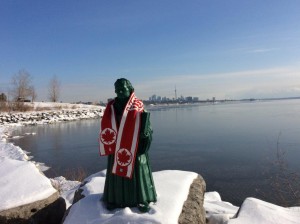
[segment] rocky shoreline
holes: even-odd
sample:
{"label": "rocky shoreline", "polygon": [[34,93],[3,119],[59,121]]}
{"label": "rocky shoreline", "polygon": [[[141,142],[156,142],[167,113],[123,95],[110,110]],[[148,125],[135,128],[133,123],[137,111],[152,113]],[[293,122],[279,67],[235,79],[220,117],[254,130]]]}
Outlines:
{"label": "rocky shoreline", "polygon": [[28,125],[49,124],[58,122],[71,121],[85,119],[98,118],[102,117],[104,109],[102,108],[93,108],[89,109],[85,108],[80,108],[76,109],[67,109],[51,111],[32,112],[28,112],[8,113],[0,113],[0,125]]}

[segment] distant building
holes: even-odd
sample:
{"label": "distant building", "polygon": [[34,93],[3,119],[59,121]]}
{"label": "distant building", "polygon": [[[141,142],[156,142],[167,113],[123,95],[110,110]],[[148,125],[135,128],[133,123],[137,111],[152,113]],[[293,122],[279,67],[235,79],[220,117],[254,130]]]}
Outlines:
{"label": "distant building", "polygon": [[191,96],[185,97],[182,95],[179,97],[174,98],[174,97],[171,99],[165,96],[159,96],[155,94],[154,94],[147,99],[149,99],[148,101],[146,100],[143,102],[146,104],[152,104],[161,103],[165,104],[165,103],[169,104],[170,103],[184,103],[188,102],[189,103],[199,102],[199,99],[200,98]]}
{"label": "distant building", "polygon": [[151,100],[155,102],[156,102],[156,95],[154,95],[156,94],[152,95]]}
{"label": "distant building", "polygon": [[188,96],[187,98],[186,96],[186,101],[188,102],[192,102],[193,101],[193,97],[192,96]]}
{"label": "distant building", "polygon": [[17,100],[17,102],[32,102],[30,100],[25,98],[26,97],[18,97]]}

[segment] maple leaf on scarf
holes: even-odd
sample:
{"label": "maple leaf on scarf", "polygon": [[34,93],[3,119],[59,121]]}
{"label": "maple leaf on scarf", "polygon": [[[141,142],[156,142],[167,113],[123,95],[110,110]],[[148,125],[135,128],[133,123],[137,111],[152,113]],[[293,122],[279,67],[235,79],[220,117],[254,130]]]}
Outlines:
{"label": "maple leaf on scarf", "polygon": [[118,156],[118,164],[122,166],[126,166],[130,164],[131,160],[131,153],[126,149],[121,149],[120,151],[119,149]]}
{"label": "maple leaf on scarf", "polygon": [[112,130],[107,128],[107,129],[102,132],[101,138],[102,142],[108,144],[112,144],[115,140],[116,139],[115,132]]}

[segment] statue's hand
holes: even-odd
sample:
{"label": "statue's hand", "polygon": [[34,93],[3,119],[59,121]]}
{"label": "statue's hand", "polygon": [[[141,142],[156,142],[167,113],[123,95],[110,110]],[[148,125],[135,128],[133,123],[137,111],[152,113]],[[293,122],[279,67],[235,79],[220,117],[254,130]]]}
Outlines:
{"label": "statue's hand", "polygon": [[140,133],[140,137],[143,138],[149,138],[150,136],[153,132],[152,128],[149,124],[146,130],[146,131]]}
{"label": "statue's hand", "polygon": [[147,133],[141,133],[140,136],[142,138],[148,138],[149,136],[149,132],[145,132]]}

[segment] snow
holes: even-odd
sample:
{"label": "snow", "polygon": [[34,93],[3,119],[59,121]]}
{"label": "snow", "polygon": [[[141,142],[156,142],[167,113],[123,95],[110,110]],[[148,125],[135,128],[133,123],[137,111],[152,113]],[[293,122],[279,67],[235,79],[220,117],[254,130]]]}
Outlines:
{"label": "snow", "polygon": [[300,224],[300,207],[296,207],[286,208],[269,203],[255,198],[247,198],[243,203],[240,211],[236,219],[229,220],[228,224],[249,224],[258,223],[287,224]]}
{"label": "snow", "polygon": [[6,141],[9,137],[10,139],[10,129],[6,127],[2,126],[0,126],[0,158],[8,158],[22,161],[26,161],[29,159],[27,155],[20,147],[16,146],[15,146],[11,143],[6,143]]}
{"label": "snow", "polygon": [[96,109],[100,107],[96,105],[80,104],[69,103],[51,102],[34,102],[32,103],[24,103],[26,104],[33,107],[35,110],[39,108],[40,109],[44,108],[55,109],[59,108],[64,109],[84,109]]}
{"label": "snow", "polygon": [[276,205],[255,198],[247,197],[240,208],[235,206],[230,203],[222,201],[220,195],[216,192],[205,192],[204,206],[206,211],[206,216],[208,220],[208,224],[269,224],[300,224],[300,207],[294,207],[286,208]]}
{"label": "snow", "polygon": [[74,181],[66,180],[65,177],[60,176],[60,177],[51,178],[50,180],[53,186],[60,192],[60,196],[64,198],[66,203],[66,208],[69,208],[72,204],[74,196],[75,191],[76,191],[81,183],[78,181]]}
{"label": "snow", "polygon": [[[149,213],[141,214],[137,208],[132,208],[118,209],[111,211],[107,211],[100,200],[104,184],[105,176],[105,170],[90,176],[85,180],[90,181],[85,185],[83,193],[86,197],[73,205],[67,218],[64,223],[80,224],[89,223],[161,223],[176,223],[181,211],[182,206],[187,197],[189,186],[193,180],[197,175],[196,173],[181,171],[166,171],[154,172],[153,175],[158,195],[158,202],[150,204],[151,209]],[[81,182],[67,180],[63,177],[58,177],[51,179],[46,178],[40,171],[43,167],[38,163],[33,161],[29,161],[30,157],[21,148],[16,146],[11,143],[7,143],[6,139],[14,137],[10,135],[12,127],[8,125],[4,126],[0,126],[0,211],[36,201],[47,197],[56,192],[56,188],[65,200],[68,208],[72,203],[74,194]],[[300,207],[285,208],[254,198],[246,198],[240,209],[228,202],[222,201],[221,196],[216,192],[206,192],[204,200],[204,207],[206,211],[206,217],[209,224],[246,224],[250,223],[265,224],[265,223],[272,224],[282,223],[287,224],[300,224]],[[35,133],[26,133],[24,137],[27,135],[35,135]],[[53,104],[48,104],[49,107],[53,107]]]}
{"label": "snow", "polygon": [[7,158],[0,158],[0,184],[1,188],[0,195],[1,200],[0,207],[0,211],[23,205],[47,198],[57,191],[52,187],[50,180],[47,178],[36,168],[34,164],[28,161],[23,161],[15,160]]}
{"label": "snow", "polygon": [[6,143],[0,142],[0,158],[4,157],[18,160],[23,161],[25,161],[29,159],[29,158],[20,147],[16,146],[15,146],[11,143]]}
{"label": "snow", "polygon": [[197,173],[184,171],[165,170],[165,171],[154,172],[153,177],[158,195],[158,199],[157,203],[150,203],[150,209],[149,213],[142,214],[137,208],[116,209],[112,211],[108,211],[100,200],[102,196],[105,182],[105,172],[100,172],[86,179],[88,182],[83,188],[85,197],[73,205],[64,223],[65,224],[99,223],[159,223],[170,224],[177,223],[179,217],[185,200],[186,200],[188,195],[190,186],[193,181],[198,175]]}
{"label": "snow", "polygon": [[237,212],[239,208],[240,207],[235,206],[228,202],[221,201],[221,197],[218,192],[206,192],[205,195],[204,203],[204,207],[206,211],[206,217],[209,221],[208,224],[221,223],[226,223],[229,219],[234,217],[234,216]]}
{"label": "snow", "polygon": [[[60,103],[50,103],[37,102],[33,103],[27,103],[31,108],[35,108],[34,110],[26,112],[6,112],[0,114],[0,125],[11,126],[30,125],[49,124],[59,122],[72,121],[80,119],[84,119],[97,118],[102,116],[105,108],[103,106],[95,105],[78,104]],[[25,136],[13,136],[13,138],[19,138]]]}
{"label": "snow", "polygon": [[52,187],[50,180],[43,175],[38,168],[34,162],[28,161],[28,157],[24,151],[19,147],[15,146],[10,143],[6,143],[6,138],[9,134],[8,129],[4,127],[0,127],[0,137],[1,135],[0,144],[0,187],[1,185],[0,196],[1,200],[0,207],[0,211],[8,209],[33,202],[39,200],[44,199],[50,196],[57,191]]}

